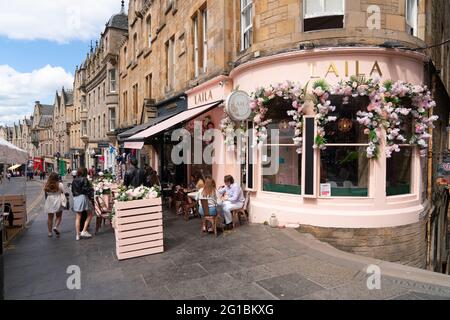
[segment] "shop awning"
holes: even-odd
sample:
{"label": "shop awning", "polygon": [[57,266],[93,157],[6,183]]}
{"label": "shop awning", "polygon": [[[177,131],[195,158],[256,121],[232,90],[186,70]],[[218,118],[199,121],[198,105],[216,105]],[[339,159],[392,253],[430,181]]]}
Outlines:
{"label": "shop awning", "polygon": [[155,118],[144,124],[135,127],[131,129],[121,133],[117,136],[119,141],[123,141],[130,137],[143,131],[173,116],[180,113],[181,111],[177,112],[176,112],[159,116]]}
{"label": "shop awning", "polygon": [[125,142],[124,147],[126,149],[134,149],[141,150],[143,148],[144,144],[144,142]]}
{"label": "shop awning", "polygon": [[187,110],[170,118],[151,127],[137,134],[132,136],[125,140],[130,142],[132,141],[136,142],[138,141],[143,142],[145,139],[155,135],[163,131],[171,128],[178,124],[185,122],[197,117],[206,112],[216,107],[222,103],[222,101],[219,101],[203,106]]}
{"label": "shop awning", "polygon": [[12,170],[11,171],[16,169],[22,166],[19,164],[15,164],[17,165],[14,165],[8,168],[8,170]]}

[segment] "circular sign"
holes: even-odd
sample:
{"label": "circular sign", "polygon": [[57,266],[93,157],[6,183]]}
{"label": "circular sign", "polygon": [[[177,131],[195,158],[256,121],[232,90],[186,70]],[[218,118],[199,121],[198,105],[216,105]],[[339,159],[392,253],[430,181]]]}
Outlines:
{"label": "circular sign", "polygon": [[246,92],[242,91],[234,91],[227,98],[225,106],[225,110],[232,120],[237,121],[242,121],[246,120],[250,117],[251,113],[250,103],[251,101],[249,96]]}

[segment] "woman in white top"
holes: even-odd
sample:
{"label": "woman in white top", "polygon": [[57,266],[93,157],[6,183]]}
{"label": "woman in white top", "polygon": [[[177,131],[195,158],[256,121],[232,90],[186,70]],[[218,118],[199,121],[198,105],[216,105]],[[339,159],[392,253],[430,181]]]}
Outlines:
{"label": "woman in white top", "polygon": [[[60,234],[59,227],[61,223],[62,219],[62,215],[63,207],[61,199],[63,195],[65,197],[63,184],[59,180],[59,175],[56,173],[52,173],[49,177],[44,189],[46,194],[46,199],[44,208],[46,213],[48,214],[48,236],[51,237],[53,236],[52,230],[58,237]],[[56,218],[55,225],[53,228],[53,218],[56,213]]]}
{"label": "woman in white top", "polygon": [[[199,190],[196,196],[196,200],[199,204],[199,212],[202,217],[204,216],[204,212],[200,200],[204,199],[208,200],[209,215],[214,216],[218,214],[218,208],[222,205],[222,201],[220,196],[216,188],[215,181],[211,177],[207,177],[204,183],[204,187]],[[206,229],[204,225],[204,230]]]}

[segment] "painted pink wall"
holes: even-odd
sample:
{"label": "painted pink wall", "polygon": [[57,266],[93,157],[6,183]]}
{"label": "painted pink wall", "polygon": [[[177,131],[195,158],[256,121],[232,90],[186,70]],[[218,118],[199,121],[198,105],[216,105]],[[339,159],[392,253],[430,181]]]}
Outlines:
{"label": "painted pink wall", "polygon": [[[379,160],[372,160],[369,169],[369,198],[305,198],[301,196],[280,194],[261,191],[261,165],[254,165],[255,191],[250,203],[251,219],[253,223],[262,223],[269,220],[272,213],[276,214],[281,223],[295,223],[327,227],[368,228],[399,226],[417,222],[424,207],[420,201],[420,159],[417,153],[413,158],[412,167],[412,194],[393,197],[385,197],[386,177],[384,146],[383,144],[380,151],[382,155]],[[240,66],[232,71],[230,76],[233,80],[233,85],[251,94],[258,87],[288,80],[299,82],[303,85],[314,80],[311,75],[326,79],[330,84],[334,84],[356,73],[356,60],[359,64],[359,72],[365,74],[368,79],[376,61],[382,72],[381,79],[401,80],[415,84],[422,84],[424,79],[424,66],[425,56],[417,53],[376,48],[333,48],[331,49],[318,49],[313,51],[289,53],[259,59]],[[339,78],[335,73],[330,73],[325,77],[328,70],[338,71]],[[348,76],[346,74],[346,60],[348,64]],[[319,156],[315,159],[317,169]],[[373,76],[378,75],[375,71]]]}

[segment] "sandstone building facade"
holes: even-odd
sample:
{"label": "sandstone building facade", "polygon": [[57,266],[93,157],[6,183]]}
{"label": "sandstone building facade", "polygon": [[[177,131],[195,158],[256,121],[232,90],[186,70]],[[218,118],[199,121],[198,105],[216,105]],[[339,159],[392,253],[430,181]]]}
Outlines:
{"label": "sandstone building facade", "polygon": [[112,170],[114,166],[115,152],[111,147],[115,145],[115,136],[114,132],[118,121],[117,117],[118,111],[118,96],[119,92],[118,83],[118,64],[119,44],[124,34],[127,32],[128,22],[127,16],[124,11],[124,6],[122,2],[122,9],[120,13],[113,16],[108,21],[99,41],[96,42],[95,48],[92,48],[87,58],[83,63],[81,68],[77,71],[76,90],[80,93],[81,105],[80,119],[81,131],[81,137],[84,143],[84,147],[86,156],[86,166]]}

